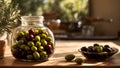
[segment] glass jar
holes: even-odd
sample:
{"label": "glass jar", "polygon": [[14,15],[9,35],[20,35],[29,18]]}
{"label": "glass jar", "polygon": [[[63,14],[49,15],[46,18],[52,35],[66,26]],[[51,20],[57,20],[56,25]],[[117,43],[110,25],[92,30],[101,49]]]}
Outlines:
{"label": "glass jar", "polygon": [[4,57],[5,51],[7,40],[7,32],[2,32],[4,33],[0,33],[0,59],[3,59]]}
{"label": "glass jar", "polygon": [[22,16],[21,19],[22,23],[21,26],[17,27],[13,32],[12,37],[12,42],[11,51],[13,56],[17,59],[19,59],[25,61],[39,61],[44,62],[42,61],[47,61],[48,59],[54,52],[55,47],[54,47],[55,45],[54,38],[53,34],[50,29],[44,26],[43,23],[44,17],[42,16]]}

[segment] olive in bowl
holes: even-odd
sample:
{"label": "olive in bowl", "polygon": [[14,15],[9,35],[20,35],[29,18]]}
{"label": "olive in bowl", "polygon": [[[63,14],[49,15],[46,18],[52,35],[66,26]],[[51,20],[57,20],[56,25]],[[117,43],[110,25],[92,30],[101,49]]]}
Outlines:
{"label": "olive in bowl", "polygon": [[109,58],[118,52],[118,49],[113,47],[111,47],[108,45],[104,45],[94,44],[94,45],[86,47],[87,46],[81,47],[82,48],[78,49],[79,53],[80,51],[81,53],[85,58],[86,56],[86,59],[91,59],[100,60],[104,60]]}

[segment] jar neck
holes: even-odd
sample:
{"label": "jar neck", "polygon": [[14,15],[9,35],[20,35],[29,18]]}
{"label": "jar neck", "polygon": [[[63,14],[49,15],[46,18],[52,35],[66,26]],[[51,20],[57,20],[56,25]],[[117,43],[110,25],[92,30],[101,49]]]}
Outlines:
{"label": "jar neck", "polygon": [[20,25],[25,26],[29,26],[27,25],[36,26],[43,26],[43,22],[44,18],[43,16],[22,16],[21,18],[22,24]]}

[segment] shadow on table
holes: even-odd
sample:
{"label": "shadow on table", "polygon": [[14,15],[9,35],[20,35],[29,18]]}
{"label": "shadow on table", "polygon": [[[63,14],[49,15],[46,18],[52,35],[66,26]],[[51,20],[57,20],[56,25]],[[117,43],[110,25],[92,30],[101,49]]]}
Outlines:
{"label": "shadow on table", "polygon": [[79,54],[78,56],[81,57],[83,55],[80,54],[78,53],[80,52],[74,51],[72,52],[68,52],[60,53],[62,52],[58,53],[55,53],[53,56],[54,58],[65,57],[65,55],[72,54],[77,55],[75,54]]}
{"label": "shadow on table", "polygon": [[36,64],[43,63],[41,62],[37,61],[39,62],[35,61],[30,61],[32,62],[28,61],[23,61],[15,59],[13,56],[6,56],[8,57],[4,57],[4,59],[0,60],[0,61],[4,66],[4,64],[10,66],[32,66]]}

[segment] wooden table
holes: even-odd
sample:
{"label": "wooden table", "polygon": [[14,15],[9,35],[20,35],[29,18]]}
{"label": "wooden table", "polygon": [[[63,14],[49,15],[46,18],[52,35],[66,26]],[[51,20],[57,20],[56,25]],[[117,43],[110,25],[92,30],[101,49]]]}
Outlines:
{"label": "wooden table", "polygon": [[102,68],[100,67],[109,68],[109,67],[112,68],[119,67],[120,65],[120,54],[119,52],[115,55],[109,59],[105,61],[101,61],[97,62],[99,61],[86,60],[85,63],[81,64],[83,65],[78,65],[74,62],[66,62],[64,58],[65,55],[70,54],[75,54],[76,57],[80,57],[84,59],[86,58],[82,56],[78,51],[78,49],[82,46],[87,46],[95,44],[93,43],[98,43],[102,45],[107,44],[111,46],[117,47],[119,50],[120,52],[120,40],[105,41],[97,40],[96,41],[94,40],[90,41],[92,40],[76,40],[78,41],[74,40],[70,41],[69,39],[69,41],[65,40],[58,40],[57,42],[56,40],[56,45],[55,52],[53,56],[49,58],[49,61],[43,62],[42,63],[38,62],[24,62],[16,60],[11,54],[9,47],[9,46],[6,47],[5,56],[3,59],[0,59],[0,68],[6,67],[7,68],[17,68],[15,67],[20,68],[93,68],[91,67],[98,68]]}

